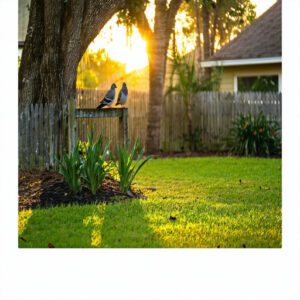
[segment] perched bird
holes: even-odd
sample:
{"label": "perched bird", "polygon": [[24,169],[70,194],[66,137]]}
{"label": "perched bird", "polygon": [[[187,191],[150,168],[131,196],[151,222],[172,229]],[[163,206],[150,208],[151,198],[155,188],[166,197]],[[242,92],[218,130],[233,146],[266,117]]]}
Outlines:
{"label": "perched bird", "polygon": [[122,87],[120,91],[119,92],[117,101],[116,105],[120,105],[119,104],[122,106],[125,105],[126,102],[128,97],[128,91],[125,81],[122,85]]}
{"label": "perched bird", "polygon": [[113,103],[115,96],[115,90],[117,87],[115,83],[113,83],[110,90],[106,93],[105,97],[101,100],[99,105],[98,105],[96,109],[98,109],[98,110],[106,106],[111,106]]}

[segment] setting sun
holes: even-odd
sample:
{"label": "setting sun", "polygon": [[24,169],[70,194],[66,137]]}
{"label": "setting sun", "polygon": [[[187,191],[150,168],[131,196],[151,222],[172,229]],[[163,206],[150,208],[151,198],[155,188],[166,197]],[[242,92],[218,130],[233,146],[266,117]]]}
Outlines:
{"label": "setting sun", "polygon": [[129,36],[127,36],[126,27],[123,25],[117,25],[117,16],[115,15],[105,26],[101,32],[91,44],[88,49],[92,52],[95,52],[99,49],[104,48],[107,52],[110,58],[112,59],[126,64],[126,72],[128,73],[134,70],[138,69],[143,68],[148,65],[148,59],[146,49],[146,43],[141,37],[136,26],[132,30],[132,34]]}
{"label": "setting sun", "polygon": [[[114,15],[101,31],[89,47],[89,51],[95,52],[99,49],[105,49],[107,52],[110,58],[126,65],[126,72],[129,73],[135,70],[142,69],[148,65],[148,58],[146,48],[146,41],[143,40],[137,28],[133,26],[132,31],[129,36],[125,25],[116,24],[118,20],[117,15]],[[176,43],[178,50],[181,55],[189,52],[195,48],[195,34],[188,37],[184,36],[183,32],[185,28],[191,25],[193,21],[191,17],[184,11],[178,13],[176,17],[175,29],[176,35]],[[145,12],[149,21],[150,26],[153,30],[154,20],[154,15],[155,11],[154,6],[154,1],[150,1]]]}

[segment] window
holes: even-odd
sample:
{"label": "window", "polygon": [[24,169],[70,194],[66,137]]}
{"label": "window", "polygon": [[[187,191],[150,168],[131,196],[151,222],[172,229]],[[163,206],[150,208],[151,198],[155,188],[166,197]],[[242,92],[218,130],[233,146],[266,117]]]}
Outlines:
{"label": "window", "polygon": [[256,92],[278,92],[279,90],[279,79],[278,75],[273,75],[269,76],[249,76],[237,77],[237,91],[240,92],[251,92],[249,91]]}

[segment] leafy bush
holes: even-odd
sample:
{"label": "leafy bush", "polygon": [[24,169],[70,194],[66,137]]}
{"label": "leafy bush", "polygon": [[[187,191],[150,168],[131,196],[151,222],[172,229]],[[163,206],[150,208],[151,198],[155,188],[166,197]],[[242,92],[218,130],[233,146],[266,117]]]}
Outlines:
{"label": "leafy bush", "polygon": [[78,144],[70,154],[64,154],[64,155],[61,161],[59,161],[60,168],[59,169],[59,173],[63,176],[71,191],[75,194],[79,193],[81,190],[81,163],[82,165],[81,158],[79,154]]}
{"label": "leafy bush", "polygon": [[237,120],[233,123],[232,136],[233,142],[233,146],[232,150],[238,155],[255,156],[277,156],[281,154],[281,146],[280,127],[277,121],[268,120],[264,114],[261,112],[256,118],[250,114],[246,116],[240,115]]}
{"label": "leafy bush", "polygon": [[91,192],[95,195],[98,188],[102,183],[104,179],[106,174],[105,167],[105,159],[107,155],[108,149],[108,145],[103,146],[103,137],[104,136],[100,135],[97,142],[93,144],[93,130],[88,136],[88,142],[86,143],[85,156],[81,167],[82,173],[82,178],[84,183]]}
{"label": "leafy bush", "polygon": [[135,177],[140,170],[147,161],[153,157],[149,156],[144,160],[140,164],[139,162],[142,158],[144,153],[144,149],[139,150],[140,145],[138,141],[136,141],[132,149],[130,151],[126,146],[122,147],[118,145],[117,150],[115,155],[111,154],[112,161],[116,168],[119,176],[120,182],[120,189],[123,194],[128,192]]}

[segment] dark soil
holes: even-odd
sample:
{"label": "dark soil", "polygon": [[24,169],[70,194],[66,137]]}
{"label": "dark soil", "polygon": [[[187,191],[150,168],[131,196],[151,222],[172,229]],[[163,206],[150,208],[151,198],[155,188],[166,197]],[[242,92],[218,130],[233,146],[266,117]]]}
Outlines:
{"label": "dark soil", "polygon": [[[84,188],[81,193],[77,195],[73,195],[64,181],[62,176],[55,172],[34,170],[34,171],[27,172],[21,171],[19,174],[19,210],[40,207],[51,207],[59,205],[64,205],[73,203],[82,204],[87,204],[104,202],[108,202],[112,200],[111,198],[115,196],[122,196],[127,197],[129,196],[120,192],[119,183],[111,178],[106,178],[101,187],[97,192],[96,195],[92,195],[88,189]],[[131,196],[138,198],[143,196],[140,192],[133,192]]]}

